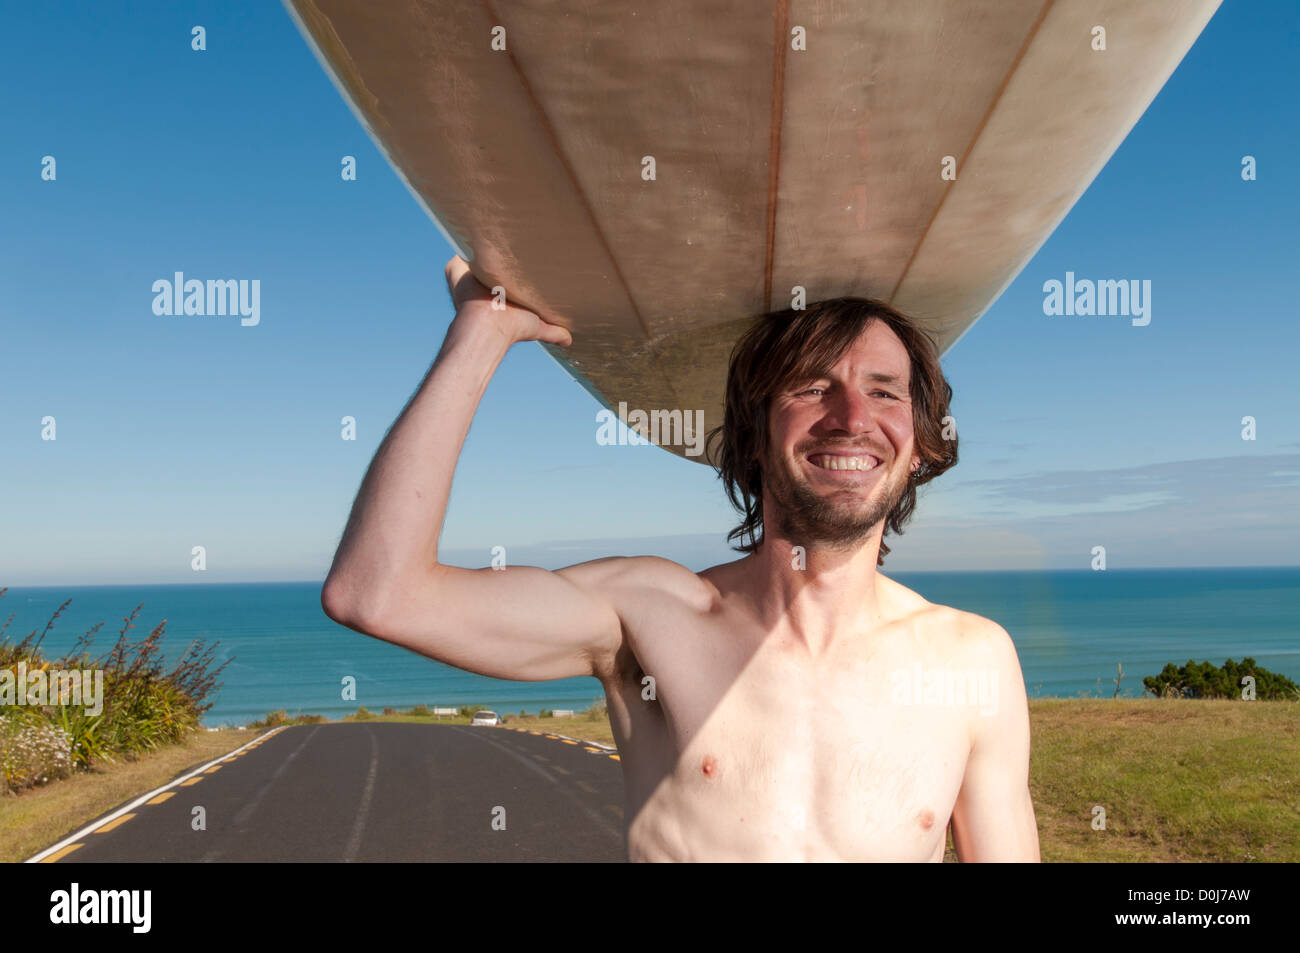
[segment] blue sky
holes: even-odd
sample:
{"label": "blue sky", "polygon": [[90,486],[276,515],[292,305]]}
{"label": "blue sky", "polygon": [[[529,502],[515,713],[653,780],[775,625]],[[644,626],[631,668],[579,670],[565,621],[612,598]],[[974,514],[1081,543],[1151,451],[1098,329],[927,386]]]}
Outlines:
{"label": "blue sky", "polygon": [[[0,58],[9,89],[0,172],[0,585],[192,582],[191,546],[207,547],[207,581],[322,579],[368,459],[434,357],[451,316],[441,269],[452,251],[366,136],[279,4],[170,3],[5,5]],[[961,464],[922,492],[917,514],[889,558],[889,569],[1086,568],[1092,546],[1106,545],[1110,567],[1293,565],[1300,561],[1300,448],[1296,258],[1300,17],[1294,4],[1225,4],[1099,177],[1016,281],[944,359],[961,433]],[[594,442],[596,403],[534,344],[514,347],[488,390],[460,461],[442,541],[447,561],[485,565],[491,546],[506,545],[512,560],[554,567],[613,553],[659,553],[698,569],[730,557],[724,534],[735,522],[712,470],[651,447],[601,447]],[[237,276],[261,279],[261,323],[154,316],[152,282],[180,270],[193,277]],[[1136,329],[1124,318],[1044,317],[1042,283],[1071,271],[1082,277],[1151,279],[1152,323]],[[340,181],[339,158],[358,156],[358,181]],[[192,24],[207,26],[208,51],[189,50]],[[341,416],[358,419],[359,440],[339,439]],[[1257,157],[1258,181],[1241,181],[1241,156]],[[57,157],[57,182],[40,180],[43,155]],[[41,440],[43,416],[57,418],[57,441]],[[1257,440],[1241,440],[1241,418],[1257,418]]]}

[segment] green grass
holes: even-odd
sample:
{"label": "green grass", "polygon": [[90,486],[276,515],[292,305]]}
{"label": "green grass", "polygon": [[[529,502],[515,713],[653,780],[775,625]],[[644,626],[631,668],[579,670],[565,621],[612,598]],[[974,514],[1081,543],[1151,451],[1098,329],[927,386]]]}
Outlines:
{"label": "green grass", "polygon": [[[1030,701],[1032,743],[1030,785],[1039,824],[1042,857],[1046,861],[1300,861],[1300,702],[1139,699],[1036,699]],[[1099,805],[1106,810],[1106,830],[1093,830],[1093,807]]]}

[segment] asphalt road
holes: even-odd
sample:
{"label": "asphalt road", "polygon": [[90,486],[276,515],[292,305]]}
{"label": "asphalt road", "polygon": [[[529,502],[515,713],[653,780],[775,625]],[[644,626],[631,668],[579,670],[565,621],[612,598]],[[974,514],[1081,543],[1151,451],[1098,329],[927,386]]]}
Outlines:
{"label": "asphalt road", "polygon": [[[503,727],[350,723],[286,728],[111,821],[113,812],[48,858],[56,862],[251,862],[625,861],[622,774],[616,758],[590,745]],[[195,830],[196,807],[203,807],[206,830]]]}

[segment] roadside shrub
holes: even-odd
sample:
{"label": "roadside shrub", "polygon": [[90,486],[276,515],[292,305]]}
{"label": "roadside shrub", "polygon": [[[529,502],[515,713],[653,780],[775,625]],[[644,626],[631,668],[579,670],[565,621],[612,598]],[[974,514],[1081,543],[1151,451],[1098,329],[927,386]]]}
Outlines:
{"label": "roadside shrub", "polygon": [[323,715],[315,714],[299,714],[288,716],[286,710],[282,709],[269,712],[265,718],[250,723],[247,727],[257,730],[291,725],[314,724],[326,723],[327,719]]}
{"label": "roadside shrub", "polygon": [[[4,731],[0,731],[0,761],[5,764],[6,789],[38,783],[102,761],[129,758],[184,739],[201,725],[201,715],[211,708],[218,677],[230,660],[214,667],[217,644],[198,639],[190,644],[169,670],[163,665],[162,646],[166,624],[165,618],[138,642],[127,635],[135,627],[143,602],[128,615],[111,650],[95,658],[90,650],[103,622],[86,631],[63,657],[49,661],[41,651],[41,644],[71,600],[63,601],[39,634],[35,631],[16,643],[6,636],[13,614],[0,627],[0,669],[8,670],[16,683],[20,663],[30,673],[38,671],[88,671],[102,677],[102,709],[91,715],[84,696],[80,705],[46,695],[45,703],[23,704],[2,715]],[[8,591],[0,587],[0,598]]]}
{"label": "roadside shrub", "polygon": [[70,738],[62,729],[38,716],[7,714],[0,718],[0,774],[5,795],[69,776],[76,767]]}
{"label": "roadside shrub", "polygon": [[1162,698],[1203,698],[1242,699],[1244,677],[1253,676],[1255,680],[1255,695],[1257,700],[1295,700],[1300,698],[1300,686],[1287,677],[1271,672],[1256,664],[1255,659],[1247,657],[1239,664],[1228,658],[1222,667],[1216,667],[1207,661],[1198,664],[1190,659],[1185,666],[1175,667],[1171,662],[1156,676],[1145,677],[1142,682],[1147,692]]}

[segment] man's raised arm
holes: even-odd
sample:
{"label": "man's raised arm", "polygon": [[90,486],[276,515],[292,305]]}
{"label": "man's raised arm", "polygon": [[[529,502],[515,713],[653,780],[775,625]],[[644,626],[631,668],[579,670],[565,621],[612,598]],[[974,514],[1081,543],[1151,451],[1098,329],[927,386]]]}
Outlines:
{"label": "man's raised arm", "polygon": [[553,572],[521,565],[500,571],[451,567],[438,563],[438,544],[454,470],[474,413],[496,368],[513,342],[536,340],[569,346],[570,332],[512,304],[493,311],[490,293],[474,279],[463,259],[454,257],[445,270],[456,313],[442,347],[428,374],[378,449],[360,489],[321,595],[326,615],[351,628],[467,670],[494,677],[531,681],[600,673],[608,668],[621,641],[621,621],[604,593],[627,564],[621,558],[598,560]]}

